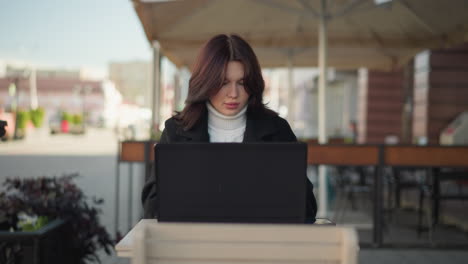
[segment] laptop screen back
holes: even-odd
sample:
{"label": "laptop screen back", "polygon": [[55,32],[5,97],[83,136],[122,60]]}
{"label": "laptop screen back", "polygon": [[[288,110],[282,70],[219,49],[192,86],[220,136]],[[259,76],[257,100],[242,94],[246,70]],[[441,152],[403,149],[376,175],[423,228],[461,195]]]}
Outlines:
{"label": "laptop screen back", "polygon": [[225,222],[248,223],[303,223],[305,216],[306,166],[306,144],[300,143],[178,143],[174,144],[156,144],[155,149],[155,155],[158,198],[158,221],[195,222]]}

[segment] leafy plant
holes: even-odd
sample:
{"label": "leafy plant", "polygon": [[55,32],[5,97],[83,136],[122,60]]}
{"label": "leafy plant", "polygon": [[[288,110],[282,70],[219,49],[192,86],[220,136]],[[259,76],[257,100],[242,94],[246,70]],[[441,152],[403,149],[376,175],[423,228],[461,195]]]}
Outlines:
{"label": "leafy plant", "polygon": [[72,115],[72,124],[77,125],[79,125],[83,123],[83,119],[82,115],[78,114],[74,114],[76,115]]}
{"label": "leafy plant", "polygon": [[37,128],[42,127],[44,119],[45,114],[45,110],[42,108],[38,108],[34,110],[30,110],[30,118],[34,126],[35,127]]}
{"label": "leafy plant", "polygon": [[30,116],[28,111],[19,111],[18,110],[16,119],[17,117],[16,123],[17,121],[17,127],[20,129],[25,129],[28,121],[30,120]]}
{"label": "leafy plant", "polygon": [[72,115],[66,112],[62,112],[61,115],[61,121],[69,121],[67,122],[71,123],[73,118],[72,119]]}
{"label": "leafy plant", "polygon": [[42,216],[40,216],[36,218],[20,220],[18,223],[18,227],[22,230],[20,231],[36,231],[40,229],[49,223],[49,221],[48,217]]}
{"label": "leafy plant", "polygon": [[[110,254],[114,244],[105,228],[99,224],[98,214],[100,210],[88,204],[88,200],[81,190],[76,186],[73,180],[79,174],[72,174],[59,177],[47,177],[23,179],[6,179],[3,185],[5,191],[0,193],[0,229],[18,231],[22,228],[18,225],[18,216],[22,213],[32,216],[38,216],[38,222],[40,218],[42,222],[35,225],[44,225],[43,221],[59,218],[67,221],[68,231],[64,233],[66,243],[69,243],[71,257],[76,260],[76,263],[84,264],[88,260],[95,260],[100,262],[99,258],[96,253],[99,249],[104,248],[107,254]],[[103,203],[103,200],[94,198],[91,205],[99,205]]]}

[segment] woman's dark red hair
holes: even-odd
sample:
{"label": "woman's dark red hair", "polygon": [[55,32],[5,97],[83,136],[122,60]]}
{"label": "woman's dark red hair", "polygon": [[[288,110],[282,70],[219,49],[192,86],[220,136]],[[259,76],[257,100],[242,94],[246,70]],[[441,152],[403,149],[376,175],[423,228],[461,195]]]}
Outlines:
{"label": "woman's dark red hair", "polygon": [[203,114],[206,114],[206,103],[212,95],[216,94],[222,86],[225,76],[227,66],[230,61],[237,61],[243,64],[244,68],[244,87],[249,95],[248,112],[261,112],[275,113],[266,108],[263,102],[264,82],[258,60],[250,45],[243,39],[237,35],[228,35],[222,34],[213,37],[201,49],[196,60],[189,83],[188,95],[186,100],[184,109],[175,115],[175,118],[181,123],[185,130],[192,128],[200,119]]}

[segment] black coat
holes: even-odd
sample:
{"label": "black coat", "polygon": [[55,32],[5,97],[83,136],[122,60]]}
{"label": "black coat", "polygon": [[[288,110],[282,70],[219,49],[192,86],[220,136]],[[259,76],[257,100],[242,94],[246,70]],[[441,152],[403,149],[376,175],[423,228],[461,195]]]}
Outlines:
{"label": "black coat", "polygon": [[[290,127],[286,120],[276,115],[268,114],[252,114],[247,111],[246,129],[244,133],[244,137],[243,142],[292,142],[297,141],[296,137]],[[206,112],[191,130],[184,131],[174,118],[168,119],[165,123],[165,128],[160,139],[160,143],[189,142],[209,142],[208,125],[208,115]],[[144,218],[157,218],[157,213],[155,208],[157,197],[154,173],[144,186],[142,193],[142,199],[144,210]],[[315,222],[315,218],[317,210],[316,200],[313,193],[313,186],[311,182],[307,180],[308,186],[306,196],[306,218],[307,222]]]}

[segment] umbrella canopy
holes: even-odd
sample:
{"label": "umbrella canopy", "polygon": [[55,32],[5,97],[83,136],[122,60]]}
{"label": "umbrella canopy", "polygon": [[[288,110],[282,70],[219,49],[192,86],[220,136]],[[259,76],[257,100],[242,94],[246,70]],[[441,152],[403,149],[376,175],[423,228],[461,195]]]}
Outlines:
{"label": "umbrella canopy", "polygon": [[[285,66],[290,55],[294,66],[317,66],[318,48],[318,26],[320,14],[320,0],[185,0],[172,1],[150,0],[133,0],[134,6],[149,41],[159,41],[163,53],[178,66],[191,66],[201,45],[214,35],[220,33],[236,33],[245,38],[253,47],[263,67]],[[395,0],[379,5],[375,2],[387,2],[382,0],[328,0],[327,11],[328,65],[340,69],[349,69],[363,67],[378,69],[392,69],[402,65],[423,49],[449,46],[468,40],[468,5],[466,0]]]}

